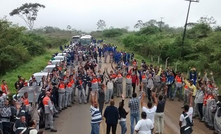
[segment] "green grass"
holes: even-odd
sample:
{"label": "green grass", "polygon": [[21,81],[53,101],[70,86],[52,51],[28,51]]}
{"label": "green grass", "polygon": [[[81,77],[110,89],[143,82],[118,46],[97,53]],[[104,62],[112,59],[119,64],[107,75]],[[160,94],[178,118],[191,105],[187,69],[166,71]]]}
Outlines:
{"label": "green grass", "polygon": [[57,49],[48,49],[45,54],[41,55],[42,56],[33,57],[32,60],[20,66],[15,69],[10,71],[11,72],[6,72],[6,74],[2,76],[0,76],[0,80],[6,80],[6,82],[8,85],[10,91],[14,93],[15,91],[14,83],[18,80],[17,76],[20,75],[27,80],[29,80],[30,77],[33,73],[41,71],[46,66],[52,55],[54,53],[60,51]]}

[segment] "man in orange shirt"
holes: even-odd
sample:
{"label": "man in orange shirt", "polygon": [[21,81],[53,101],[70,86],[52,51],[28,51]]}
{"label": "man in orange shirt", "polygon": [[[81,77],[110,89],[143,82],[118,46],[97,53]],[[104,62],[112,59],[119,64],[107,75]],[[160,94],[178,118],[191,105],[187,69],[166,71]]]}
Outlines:
{"label": "man in orange shirt", "polygon": [[10,92],[8,86],[5,81],[6,80],[2,80],[2,83],[1,88],[2,92],[6,94],[10,94]]}

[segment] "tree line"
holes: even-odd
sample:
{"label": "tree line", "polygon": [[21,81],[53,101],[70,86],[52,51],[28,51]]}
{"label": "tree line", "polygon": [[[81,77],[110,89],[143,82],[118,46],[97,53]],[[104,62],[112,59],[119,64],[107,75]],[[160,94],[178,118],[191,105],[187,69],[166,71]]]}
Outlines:
{"label": "tree line", "polygon": [[11,70],[28,61],[30,61],[33,56],[37,56],[45,53],[46,49],[54,47],[57,47],[62,44],[67,43],[68,39],[66,38],[61,38],[45,36],[37,34],[33,32],[28,31],[25,27],[21,27],[10,22],[5,18],[4,19],[0,19],[0,61],[1,64],[0,69],[0,75],[2,75]]}
{"label": "tree line", "polygon": [[[109,29],[105,29],[102,33],[99,31],[96,33],[100,33],[103,38],[113,37],[122,43],[126,48],[138,53],[143,56],[155,61],[156,63],[160,58],[161,64],[165,62],[168,57],[169,59],[168,64],[173,67],[180,71],[186,71],[192,67],[196,67],[200,72],[209,71],[213,71],[217,76],[221,74],[221,70],[219,67],[221,64],[221,30],[220,26],[213,26],[216,24],[216,20],[212,17],[205,16],[200,18],[196,23],[187,23],[187,32],[185,41],[183,46],[181,45],[182,43],[183,28],[181,27],[175,28],[170,26],[161,20],[162,21],[153,20],[153,19],[147,22],[143,22],[142,20],[138,20],[137,24],[134,25],[135,28],[139,28],[139,31],[135,32],[124,31],[122,30],[119,32],[119,28]],[[117,32],[121,34],[114,34]]]}

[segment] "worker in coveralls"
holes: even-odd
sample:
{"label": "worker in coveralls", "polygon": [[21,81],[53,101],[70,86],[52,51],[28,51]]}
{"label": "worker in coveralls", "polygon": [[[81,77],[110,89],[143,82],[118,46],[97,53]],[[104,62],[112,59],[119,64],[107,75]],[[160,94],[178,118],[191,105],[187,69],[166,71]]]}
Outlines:
{"label": "worker in coveralls", "polygon": [[50,97],[51,93],[50,95],[50,91],[49,93],[47,90],[46,95],[43,100],[44,109],[45,113],[45,130],[49,130],[50,128],[51,132],[58,132],[56,131],[58,130],[54,129],[53,124],[53,113],[54,115],[53,107]]}

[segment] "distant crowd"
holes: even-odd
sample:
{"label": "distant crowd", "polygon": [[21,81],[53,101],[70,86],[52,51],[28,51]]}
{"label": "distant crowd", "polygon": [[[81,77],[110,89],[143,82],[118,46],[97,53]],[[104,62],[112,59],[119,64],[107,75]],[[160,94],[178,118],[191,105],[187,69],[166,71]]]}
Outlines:
{"label": "distant crowd", "polygon": [[[220,114],[220,98],[218,94],[218,88],[214,80],[212,73],[208,75],[205,71],[204,77],[200,77],[195,68],[191,69],[188,77],[180,72],[175,72],[170,68],[165,68],[149,65],[144,62],[138,63],[134,57],[134,54],[121,51],[117,51],[117,47],[105,44],[101,47],[91,46],[93,45],[83,46],[75,44],[64,47],[64,52],[65,60],[61,61],[56,67],[49,71],[47,76],[42,76],[41,80],[37,81],[34,75],[28,82],[19,75],[15,86],[17,93],[10,100],[8,97],[11,93],[7,85],[6,81],[2,81],[0,96],[0,106],[1,128],[4,134],[31,134],[44,133],[40,127],[53,132],[57,132],[53,124],[54,119],[58,118],[58,114],[69,107],[71,107],[77,102],[80,104],[91,102],[90,110],[91,116],[91,134],[99,134],[99,127],[103,116],[107,125],[106,133],[109,134],[112,128],[112,133],[116,134],[117,124],[119,123],[121,127],[121,134],[125,134],[127,130],[126,121],[126,116],[130,114],[130,133],[147,134],[157,133],[164,134],[164,111],[167,98],[173,101],[177,99],[183,102],[182,107],[184,110],[179,119],[180,131],[181,134],[191,134],[193,130],[193,118],[197,117],[208,127],[216,132],[221,132],[221,127],[218,121]],[[117,109],[115,106],[115,97],[123,97]],[[124,100],[130,98],[128,105],[130,112],[124,109]],[[104,103],[111,105],[104,109]],[[52,62],[57,54],[56,54],[51,57]],[[103,65],[111,65],[111,69],[107,67]]]}

